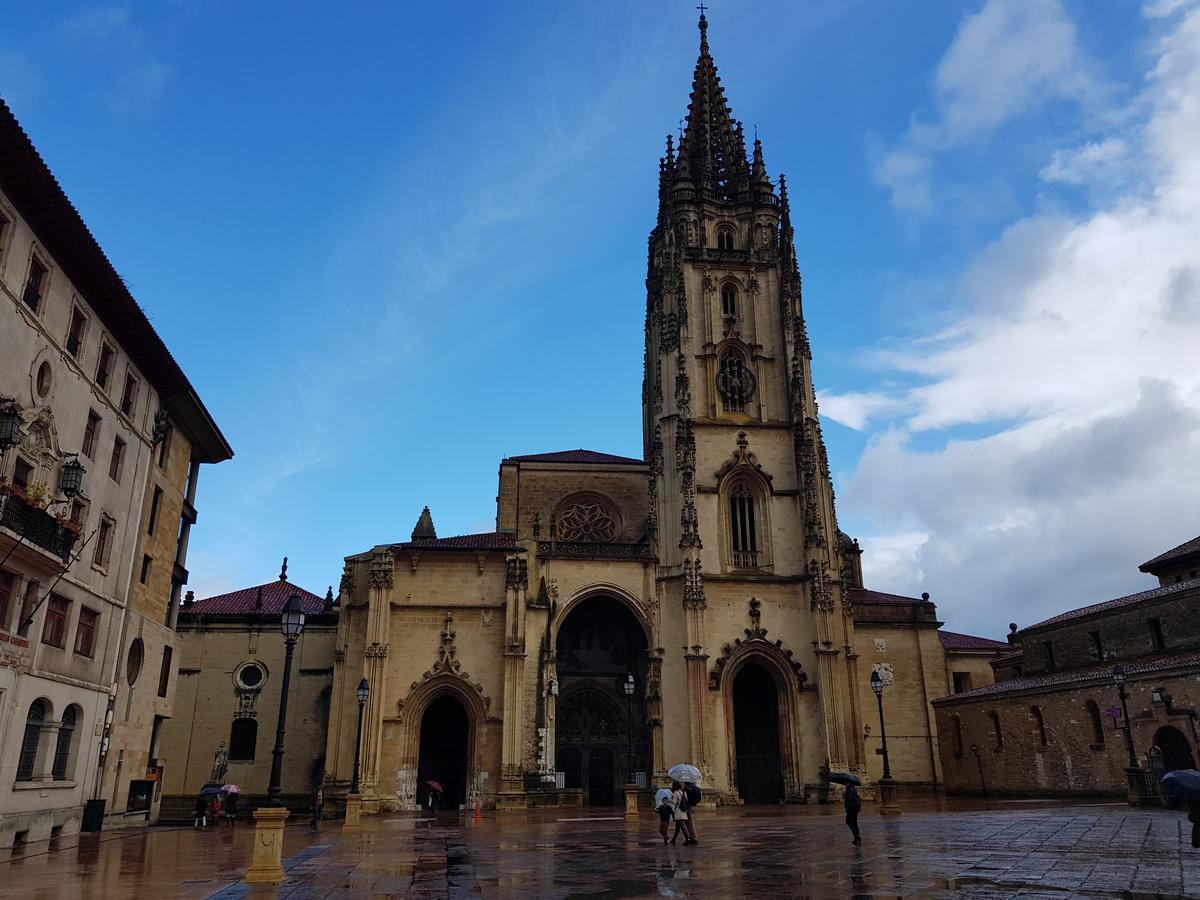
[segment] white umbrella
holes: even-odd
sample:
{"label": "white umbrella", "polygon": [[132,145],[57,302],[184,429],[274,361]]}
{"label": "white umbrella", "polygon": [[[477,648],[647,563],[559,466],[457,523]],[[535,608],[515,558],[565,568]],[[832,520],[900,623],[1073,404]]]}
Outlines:
{"label": "white umbrella", "polygon": [[668,769],[667,774],[672,780],[700,785],[703,780],[703,775],[699,769],[692,765],[688,764],[677,764]]}

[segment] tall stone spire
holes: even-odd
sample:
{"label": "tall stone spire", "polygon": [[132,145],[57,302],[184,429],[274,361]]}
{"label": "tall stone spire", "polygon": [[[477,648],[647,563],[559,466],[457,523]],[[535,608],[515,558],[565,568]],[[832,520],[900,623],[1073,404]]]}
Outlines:
{"label": "tall stone spire", "polygon": [[750,172],[740,123],[733,119],[710,52],[707,37],[707,20],[702,11],[699,21],[700,37],[700,53],[696,64],[685,129],[679,145],[679,172],[688,174],[702,194],[717,200],[731,200],[749,188]]}

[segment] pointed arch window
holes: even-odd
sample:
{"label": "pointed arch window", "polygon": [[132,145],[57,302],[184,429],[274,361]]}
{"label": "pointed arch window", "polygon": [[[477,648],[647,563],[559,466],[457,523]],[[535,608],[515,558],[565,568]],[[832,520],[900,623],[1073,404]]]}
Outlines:
{"label": "pointed arch window", "polygon": [[1096,746],[1103,746],[1105,742],[1105,738],[1102,717],[1097,702],[1089,699],[1086,703],[1086,708],[1090,719],[1093,736],[1093,744]]}
{"label": "pointed arch window", "polygon": [[722,400],[722,407],[725,412],[743,412],[754,395],[756,387],[756,380],[740,351],[729,349],[721,356],[717,378],[717,388]]}
{"label": "pointed arch window", "polygon": [[721,308],[722,316],[727,317],[736,317],[738,314],[738,294],[737,287],[732,283],[726,282],[721,288]]}
{"label": "pointed arch window", "polygon": [[28,711],[22,743],[20,751],[16,776],[16,781],[32,781],[34,777],[34,770],[39,748],[42,730],[46,717],[46,705],[40,698],[31,704]]}
{"label": "pointed arch window", "polygon": [[756,567],[759,563],[759,556],[757,522],[755,497],[754,493],[746,483],[742,482],[734,486],[729,495],[730,515],[731,561],[735,567]]}
{"label": "pointed arch window", "polygon": [[729,226],[723,226],[718,229],[717,238],[718,250],[731,250],[735,249],[735,236],[734,229]]}
{"label": "pointed arch window", "polygon": [[993,711],[988,714],[993,729],[994,747],[997,750],[1001,750],[1004,746],[1002,729],[999,716],[997,712]]}
{"label": "pointed arch window", "polygon": [[1038,706],[1034,705],[1029,709],[1034,720],[1041,748],[1048,746],[1048,741],[1044,718],[1043,714]]}
{"label": "pointed arch window", "polygon": [[72,757],[72,743],[77,724],[77,706],[72,705],[67,708],[62,717],[57,739],[53,763],[52,776],[55,781],[69,781]]}

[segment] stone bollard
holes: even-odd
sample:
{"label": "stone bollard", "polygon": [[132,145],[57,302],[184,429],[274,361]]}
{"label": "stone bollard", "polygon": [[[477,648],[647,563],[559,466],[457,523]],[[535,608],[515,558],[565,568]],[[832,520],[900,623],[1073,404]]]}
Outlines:
{"label": "stone bollard", "polygon": [[356,831],[361,830],[361,795],[357,794],[348,794],[346,798],[345,819],[342,828],[343,831]]}
{"label": "stone bollard", "polygon": [[282,865],[282,856],[284,827],[290,811],[285,808],[264,807],[254,810],[255,828],[253,852],[251,864],[244,877],[245,882],[275,884],[282,883],[286,878]]}
{"label": "stone bollard", "polygon": [[625,810],[624,813],[625,818],[635,818],[639,816],[638,805],[638,787],[633,784],[625,784],[624,789]]}

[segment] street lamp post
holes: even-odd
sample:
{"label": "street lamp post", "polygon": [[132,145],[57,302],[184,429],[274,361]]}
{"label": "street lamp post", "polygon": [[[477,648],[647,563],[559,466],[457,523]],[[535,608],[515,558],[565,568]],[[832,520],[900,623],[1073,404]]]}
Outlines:
{"label": "street lamp post", "polygon": [[356,690],[356,698],[358,706],[358,716],[351,788],[346,803],[346,815],[342,830],[356,830],[360,828],[361,799],[359,792],[361,739],[364,708],[369,696],[369,682],[364,676],[360,681]]}
{"label": "street lamp post", "polygon": [[286,878],[281,864],[284,825],[289,813],[281,801],[281,785],[285,730],[291,666],[296,642],[303,631],[305,618],[302,598],[297,594],[291,594],[281,612],[281,628],[285,642],[285,659],[281,687],[281,697],[267,803],[254,812],[256,833],[252,861],[244,879],[250,883],[280,883]]}
{"label": "street lamp post", "polygon": [[627,752],[627,777],[624,789],[625,799],[625,814],[627,818],[637,816],[637,788],[634,770],[634,760],[632,740],[632,711],[633,697],[636,690],[636,684],[633,674],[629,671],[623,683],[623,688],[627,703],[627,732],[626,736]]}
{"label": "street lamp post", "polygon": [[1112,671],[1112,680],[1117,687],[1125,726],[1125,732],[1129,763],[1126,769],[1128,790],[1127,799],[1130,805],[1139,805],[1141,796],[1143,792],[1143,773],[1138,763],[1132,732],[1132,723],[1129,717],[1127,703],[1128,695],[1125,688],[1127,677],[1122,665],[1117,664]]}
{"label": "street lamp post", "polygon": [[871,687],[877,698],[879,713],[882,748],[883,766],[883,774],[879,784],[881,797],[880,814],[885,815],[898,815],[902,812],[895,801],[895,786],[890,768],[883,708],[883,700],[884,684],[878,670],[872,672],[870,681]]}
{"label": "street lamp post", "polygon": [[987,800],[988,796],[984,772],[978,746],[974,743],[970,745],[970,749],[976,758],[980,779],[981,788],[984,799]]}

